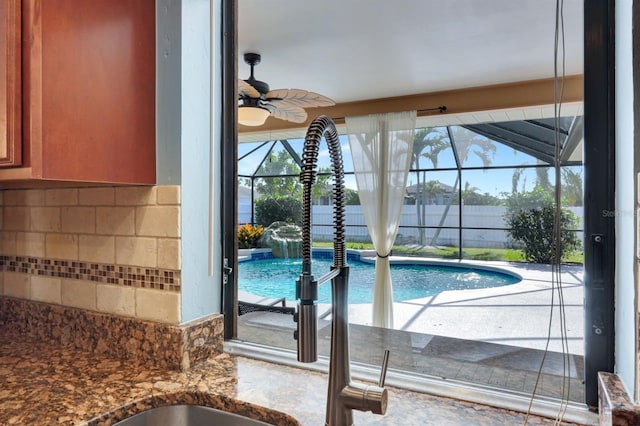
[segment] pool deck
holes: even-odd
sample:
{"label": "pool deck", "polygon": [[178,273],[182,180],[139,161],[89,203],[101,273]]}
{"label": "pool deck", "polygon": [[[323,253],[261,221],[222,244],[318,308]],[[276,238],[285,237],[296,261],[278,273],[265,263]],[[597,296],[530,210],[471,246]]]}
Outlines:
{"label": "pool deck", "polygon": [[[547,336],[550,336],[548,350],[556,352],[563,352],[563,342],[560,323],[559,295],[557,289],[562,288],[566,329],[565,345],[570,354],[584,355],[583,288],[582,284],[583,266],[562,266],[560,278],[561,286],[551,283],[551,267],[547,265],[499,262],[483,262],[463,261],[462,263],[496,267],[516,273],[523,277],[521,282],[506,286],[482,289],[446,291],[430,297],[394,303],[394,329],[429,334],[544,350],[547,344]],[[351,324],[371,325],[371,304],[350,305],[349,316]],[[550,328],[549,321],[552,313],[553,318]],[[408,258],[393,258],[399,260]]]}
{"label": "pool deck", "polygon": [[[581,401],[583,397],[583,307],[582,266],[562,266],[560,277],[566,329],[566,339],[561,338],[558,285],[552,282],[551,266],[520,263],[463,261],[462,263],[499,267],[523,276],[522,282],[506,286],[483,289],[447,291],[425,298],[394,303],[394,330],[365,326],[371,324],[371,304],[351,304],[349,310],[352,359],[375,365],[380,364],[381,348],[387,347],[396,348],[391,363],[393,367],[418,373],[524,392],[531,392],[535,385],[538,368],[542,373],[542,380],[537,393],[558,398],[562,376],[570,377],[570,400]],[[238,337],[243,340],[295,350],[292,333],[295,328],[290,316],[264,312],[240,316]],[[320,353],[328,353],[328,340],[330,336],[330,305],[319,305],[321,316],[318,324]],[[569,352],[570,364],[568,371],[563,353]],[[549,327],[549,317],[553,311],[553,319]],[[545,356],[543,351],[547,346],[548,352]],[[295,302],[287,302],[291,307]]]}

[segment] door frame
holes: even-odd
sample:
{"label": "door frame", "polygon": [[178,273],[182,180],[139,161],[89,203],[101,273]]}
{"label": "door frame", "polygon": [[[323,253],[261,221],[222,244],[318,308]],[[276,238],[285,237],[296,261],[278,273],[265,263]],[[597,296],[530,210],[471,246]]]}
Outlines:
{"label": "door frame", "polygon": [[237,110],[237,0],[221,0],[222,30],[222,74],[221,78],[222,108],[222,122],[220,147],[221,151],[221,209],[220,214],[222,237],[222,259],[220,259],[220,267],[223,272],[222,297],[222,310],[224,318],[224,339],[229,340],[237,337],[237,228],[236,220],[237,216],[237,143],[238,135]]}
{"label": "door frame", "polygon": [[584,223],[584,283],[585,401],[588,406],[594,407],[598,406],[598,371],[613,372],[614,367],[615,329],[615,267],[616,259],[615,236],[615,221],[612,216],[615,211],[615,10],[615,0],[584,0],[584,160],[583,164],[585,176]]}
{"label": "door frame", "polygon": [[[615,221],[602,212],[615,212],[615,70],[614,66],[615,16],[615,0],[584,0],[584,163],[585,177],[584,244],[585,262],[584,266],[585,358],[585,403],[593,407],[597,406],[597,372],[602,371],[612,372],[614,367],[615,239]],[[236,94],[237,56],[237,0],[222,0],[223,33],[222,90],[222,189],[221,216],[223,236],[223,258],[227,258],[232,271],[228,277],[228,284],[223,285],[224,338],[228,340],[237,337],[237,243],[236,239],[237,143]]]}

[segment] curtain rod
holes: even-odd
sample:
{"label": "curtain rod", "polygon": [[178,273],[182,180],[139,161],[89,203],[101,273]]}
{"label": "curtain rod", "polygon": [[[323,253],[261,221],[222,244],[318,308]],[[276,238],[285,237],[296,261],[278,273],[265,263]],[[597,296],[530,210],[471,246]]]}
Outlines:
{"label": "curtain rod", "polygon": [[[439,111],[439,113],[444,113],[447,109],[446,105],[441,105],[441,106],[429,108],[421,109],[416,110],[417,115],[418,114],[422,113],[435,111]],[[345,117],[337,117],[333,118],[332,116],[332,120],[335,122],[336,121],[345,121]]]}

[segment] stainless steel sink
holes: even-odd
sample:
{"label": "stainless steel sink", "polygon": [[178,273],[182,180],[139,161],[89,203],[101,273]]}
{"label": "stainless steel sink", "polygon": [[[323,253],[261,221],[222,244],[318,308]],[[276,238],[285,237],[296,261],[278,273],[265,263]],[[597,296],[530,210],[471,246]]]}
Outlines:
{"label": "stainless steel sink", "polygon": [[205,426],[251,426],[270,425],[267,423],[252,419],[239,415],[204,406],[188,405],[171,405],[150,409],[123,420],[115,424],[115,426]]}

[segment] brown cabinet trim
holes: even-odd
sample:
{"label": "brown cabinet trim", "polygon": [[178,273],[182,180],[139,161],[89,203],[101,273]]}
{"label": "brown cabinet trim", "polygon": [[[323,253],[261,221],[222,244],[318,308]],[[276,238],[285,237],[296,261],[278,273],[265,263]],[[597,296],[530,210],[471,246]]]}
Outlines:
{"label": "brown cabinet trim", "polygon": [[6,145],[4,155],[0,155],[0,167],[18,166],[22,164],[21,105],[21,0],[5,0],[0,15],[2,27],[6,29],[5,42],[0,48],[0,66],[3,70],[5,75],[5,109],[6,128],[0,130],[6,135]]}

